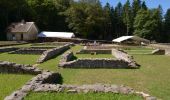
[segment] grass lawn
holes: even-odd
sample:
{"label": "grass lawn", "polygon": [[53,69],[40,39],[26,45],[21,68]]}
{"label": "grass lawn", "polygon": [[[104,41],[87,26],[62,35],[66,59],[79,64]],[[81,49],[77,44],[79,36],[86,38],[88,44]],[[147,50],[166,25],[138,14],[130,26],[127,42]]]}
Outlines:
{"label": "grass lawn", "polygon": [[30,75],[24,75],[10,74],[0,74],[0,100],[2,100],[7,96],[9,95],[14,91],[20,88],[29,80],[34,76]]}
{"label": "grass lawn", "polygon": [[3,53],[1,54],[0,55],[0,60],[5,61],[14,62],[20,64],[28,64],[32,65],[36,63],[36,62],[39,57],[39,55],[31,55],[23,54],[25,55],[19,54],[13,54]]}
{"label": "grass lawn", "polygon": [[83,93],[78,94],[74,94],[60,93],[31,93],[31,94],[27,96],[24,100],[144,100],[141,97],[133,95],[124,95],[116,94],[106,93],[108,94],[104,93],[93,93],[81,94]]}
{"label": "grass lawn", "polygon": [[[143,91],[164,100],[170,100],[170,78],[169,80],[170,74],[170,58],[169,56],[153,55],[134,55],[135,60],[140,64],[141,64],[141,68],[139,69],[57,69],[57,63],[59,62],[60,56],[58,56],[58,57],[48,61],[41,65],[40,66],[44,65],[46,69],[53,70],[57,71],[61,73],[63,78],[63,82],[66,84],[93,84],[98,83],[119,84],[123,84],[131,87],[139,91]],[[72,48],[73,52],[80,50],[78,49],[83,48],[80,46],[76,46]]]}

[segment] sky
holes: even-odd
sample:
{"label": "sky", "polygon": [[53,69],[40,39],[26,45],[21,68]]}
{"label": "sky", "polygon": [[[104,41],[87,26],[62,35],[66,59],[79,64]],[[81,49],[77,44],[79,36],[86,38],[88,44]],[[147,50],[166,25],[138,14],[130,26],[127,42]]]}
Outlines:
{"label": "sky", "polygon": [[[149,8],[154,8],[158,7],[159,4],[162,6],[164,14],[165,12],[166,14],[167,9],[170,8],[170,0],[145,0],[146,4]],[[115,7],[118,3],[119,2],[121,2],[123,4],[127,1],[125,0],[100,0],[103,5],[105,5],[105,3],[109,2],[111,5]],[[129,0],[131,1],[133,0]]]}

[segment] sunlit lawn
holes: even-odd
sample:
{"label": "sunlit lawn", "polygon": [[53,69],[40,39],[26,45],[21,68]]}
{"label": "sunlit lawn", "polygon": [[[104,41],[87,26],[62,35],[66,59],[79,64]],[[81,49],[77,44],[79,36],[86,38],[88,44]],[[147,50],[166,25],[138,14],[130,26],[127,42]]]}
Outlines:
{"label": "sunlit lawn", "polygon": [[[58,64],[60,56],[56,57],[58,58],[53,59],[44,65],[46,69],[53,70],[57,71],[61,73],[63,78],[63,82],[66,84],[92,84],[97,83],[116,84],[123,84],[131,87],[137,90],[145,92],[163,99],[168,100],[170,99],[170,78],[169,80],[170,72],[170,58],[169,56],[153,55],[134,55],[135,60],[140,64],[141,64],[141,68],[139,69],[61,69],[56,67]],[[76,46],[71,49],[75,52],[83,47],[80,46]]]}
{"label": "sunlit lawn", "polygon": [[41,55],[35,55],[21,54],[15,54],[1,53],[0,55],[0,59],[1,61],[5,61],[14,62],[20,64],[28,64],[32,65],[36,63],[36,62],[40,56]]}
{"label": "sunlit lawn", "polygon": [[24,75],[10,74],[1,74],[0,72],[0,100],[3,100],[5,97],[9,95],[14,91],[20,88],[28,81],[34,76],[30,75]]}
{"label": "sunlit lawn", "polygon": [[92,93],[82,94],[84,93],[76,94],[60,93],[31,93],[31,94],[27,96],[24,100],[144,100],[141,97],[133,95],[122,95],[118,94],[106,93]]}

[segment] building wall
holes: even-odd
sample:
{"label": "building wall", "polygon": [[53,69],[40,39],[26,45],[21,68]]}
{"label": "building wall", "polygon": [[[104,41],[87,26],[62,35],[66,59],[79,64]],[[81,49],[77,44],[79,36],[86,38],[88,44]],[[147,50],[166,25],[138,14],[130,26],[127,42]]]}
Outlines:
{"label": "building wall", "polygon": [[[7,33],[7,39],[10,40],[22,41],[21,36],[23,34],[23,40],[26,41],[33,40],[37,39],[38,31],[38,30],[34,24],[33,24],[30,29],[27,33],[11,33]],[[14,34],[15,36],[15,37],[14,39],[12,35]]]}

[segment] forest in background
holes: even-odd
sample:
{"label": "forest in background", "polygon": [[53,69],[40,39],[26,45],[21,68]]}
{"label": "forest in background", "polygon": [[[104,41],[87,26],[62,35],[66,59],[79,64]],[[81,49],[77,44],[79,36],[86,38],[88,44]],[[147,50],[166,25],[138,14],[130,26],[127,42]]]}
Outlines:
{"label": "forest in background", "polygon": [[35,22],[38,27],[40,31],[49,31],[66,32],[70,32],[70,31],[74,32],[77,37],[81,38],[105,40],[111,40],[118,37],[126,35],[136,35],[153,41],[162,42],[170,42],[170,9],[168,9],[164,15],[161,5],[153,9],[149,9],[144,1],[138,0],[133,0],[132,4],[129,0],[125,1],[127,2],[123,5],[120,1],[115,7],[111,6],[112,5],[108,3],[105,5],[103,7],[99,0],[75,0],[77,1],[71,0],[0,0],[0,40],[6,40],[6,34],[5,36],[7,26],[14,22],[18,22],[24,19],[26,21],[31,21]]}

